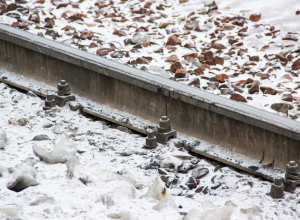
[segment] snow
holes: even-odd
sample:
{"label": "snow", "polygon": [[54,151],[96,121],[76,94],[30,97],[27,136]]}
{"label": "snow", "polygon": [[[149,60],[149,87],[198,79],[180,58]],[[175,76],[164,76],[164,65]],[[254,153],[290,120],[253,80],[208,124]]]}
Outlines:
{"label": "snow", "polygon": [[[205,219],[217,218],[238,219],[296,219],[300,217],[299,206],[299,187],[293,194],[285,193],[284,199],[272,199],[268,194],[271,188],[271,182],[263,180],[242,172],[238,172],[230,167],[222,167],[214,172],[216,164],[212,161],[205,159],[198,159],[187,154],[180,144],[180,136],[164,145],[159,145],[155,150],[144,150],[145,138],[138,134],[132,134],[108,127],[104,122],[84,117],[77,111],[71,111],[68,105],[62,107],[55,107],[48,111],[43,111],[44,101],[37,97],[21,93],[0,82],[0,126],[7,134],[6,149],[0,151],[0,218],[43,219],[175,219],[186,219],[192,213]],[[34,155],[33,145],[43,149],[43,153],[51,154],[57,147],[61,147],[64,152],[73,152],[69,155],[59,154],[60,163],[47,163]],[[205,168],[210,172],[200,179],[197,188],[189,189],[185,184],[191,176],[196,175],[194,169]],[[7,189],[13,182],[24,178],[31,186],[18,192]],[[165,171],[168,175],[160,175],[155,167],[151,169],[151,164],[165,165],[166,158],[171,158],[174,164]],[[194,168],[186,173],[180,173],[175,170],[181,164]],[[9,123],[10,118],[24,119],[28,122],[22,125]],[[60,133],[55,133],[53,129],[56,124],[60,124]],[[171,183],[168,188],[162,178],[168,178]],[[18,102],[12,100],[22,95]],[[73,155],[75,144],[78,150]],[[201,193],[194,192],[202,187]]]}
{"label": "snow", "polygon": [[202,208],[205,210],[202,212],[200,212],[196,209],[192,209],[186,216],[184,220],[193,220],[197,219],[206,220],[214,220],[216,219],[229,220],[231,215],[232,215],[234,209],[234,205],[231,201],[227,201],[223,207],[219,208],[218,208],[210,201],[204,201],[202,204]]}
{"label": "snow", "polygon": [[[268,195],[272,183],[226,166],[214,171],[219,164],[211,160],[192,157],[183,149],[180,137],[152,150],[144,150],[145,138],[139,134],[123,132],[108,126],[106,122],[83,117],[78,111],[71,111],[68,106],[54,108],[49,111],[42,111],[44,101],[31,93],[23,94],[0,82],[0,219],[132,219],[158,219],[286,219],[300,219],[299,186],[293,194],[285,192],[284,199],[273,199]],[[105,18],[100,15],[104,27],[94,26],[94,18],[86,11],[95,9],[95,1],[82,1],[78,10],[69,5],[65,8],[55,9],[51,1],[46,0],[44,4],[34,3],[30,0],[23,7],[35,7],[40,13],[42,27],[46,17],[58,17],[53,29],[63,36],[56,41],[76,47],[81,43],[90,53],[96,53],[96,48],[88,48],[87,45],[96,40],[104,40],[103,47],[109,47],[112,42],[118,50],[131,50],[133,45],[124,45],[123,39],[130,37],[138,43],[156,41],[151,46],[140,49],[140,53],[131,53],[129,58],[114,59],[122,63],[144,56],[150,56],[154,58],[149,64],[138,64],[137,69],[146,66],[150,72],[166,77],[174,76],[168,70],[171,64],[164,61],[170,55],[177,54],[186,69],[197,67],[201,65],[197,60],[190,63],[180,57],[196,50],[177,46],[176,51],[168,51],[165,47],[162,55],[152,52],[164,46],[168,36],[163,29],[150,29],[157,35],[151,35],[141,32],[136,36],[133,27],[124,30],[129,36],[121,37],[111,34],[116,29],[120,29],[134,23],[136,27],[148,25],[148,23],[128,21],[124,23],[111,22],[111,18]],[[292,51],[299,48],[299,42],[285,41],[280,40],[287,32],[296,32],[300,29],[299,18],[295,13],[297,0],[284,1],[257,1],[224,0],[217,2],[221,14],[214,15],[212,19],[236,15],[243,15],[248,18],[251,13],[261,13],[263,18],[257,23],[247,21],[249,36],[241,39],[251,56],[259,54],[260,60],[252,70],[256,71],[266,66],[267,61],[262,58],[264,54],[275,54]],[[247,104],[273,112],[269,106],[275,102],[282,102],[281,95],[291,93],[296,97],[298,92],[295,88],[300,80],[294,76],[290,79],[282,78],[291,68],[290,63],[285,67],[271,72],[270,79],[263,80],[255,76],[263,85],[278,89],[279,93],[273,96],[265,94],[248,94],[246,89],[240,94],[254,98]],[[160,3],[170,6],[162,12],[170,16],[161,18],[153,24],[149,23],[149,29],[165,22],[172,21],[169,30],[176,28],[182,33],[184,22],[179,21],[193,11],[199,12],[208,10],[203,4],[212,2],[191,0],[181,5],[176,0],[166,2],[158,1],[150,7],[154,9]],[[210,43],[209,34],[217,30],[214,22],[209,21],[210,17],[204,15],[199,17],[200,28],[208,28],[207,32],[190,31],[198,38],[192,39],[189,35],[181,37],[182,45],[189,42],[195,43],[198,49]],[[61,29],[67,25],[72,25],[78,32],[86,29],[94,31],[94,36],[99,37],[92,40],[78,40],[68,36],[68,32]],[[233,62],[242,66],[249,57],[229,56],[223,55],[226,59],[224,66],[233,68],[225,73],[230,76],[237,70]],[[216,151],[219,157],[232,157],[232,153],[223,151],[217,146],[211,146],[202,141],[197,148],[208,153]],[[197,174],[203,167],[209,171],[207,175],[200,178],[196,189],[189,189],[186,184],[190,177]],[[69,15],[78,12],[86,13],[87,17],[83,21],[69,22],[60,16],[65,12]],[[128,1],[121,7],[124,14],[130,15],[129,4],[135,4],[134,9],[145,3],[138,1]],[[225,82],[231,88],[232,82],[253,77],[248,74],[242,74]],[[279,31],[276,38],[264,36],[273,24]],[[204,75],[210,77],[225,71],[222,66],[216,65],[222,71],[206,69]],[[17,20],[1,14],[0,22],[10,24]],[[200,76],[189,75],[184,79],[176,79],[182,83],[188,84],[191,80]],[[27,31],[36,34],[41,31],[45,34],[46,29],[36,29],[33,23]],[[296,99],[291,103],[295,107],[287,113],[293,116],[298,114]],[[81,103],[92,109],[95,105],[87,100],[77,97]],[[180,166],[192,167],[187,173],[177,172]],[[241,164],[252,165],[246,158],[236,157]],[[157,166],[164,167],[168,175],[160,175]],[[223,31],[228,35],[237,35],[238,28],[231,31]],[[226,38],[217,41],[230,48]],[[209,80],[201,79],[201,90]],[[53,89],[44,85],[39,87],[44,91]],[[128,116],[130,123],[136,124],[136,119]],[[271,45],[266,51],[259,51],[265,45]],[[207,90],[211,92],[220,95],[220,90]],[[26,21],[28,17],[17,12]],[[24,85],[31,82],[21,79]],[[111,6],[106,12],[114,12]],[[162,179],[167,179],[168,186]],[[53,38],[46,34],[45,38]],[[293,47],[285,47],[291,43]],[[103,112],[111,111],[103,108]],[[9,78],[14,77],[9,72]],[[126,119],[119,116],[119,120]],[[14,1],[7,0],[8,4]]]}

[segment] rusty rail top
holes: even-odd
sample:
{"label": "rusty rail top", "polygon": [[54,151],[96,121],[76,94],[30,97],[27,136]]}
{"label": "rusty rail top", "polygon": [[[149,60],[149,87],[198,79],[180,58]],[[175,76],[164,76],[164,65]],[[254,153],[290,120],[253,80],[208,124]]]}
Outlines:
{"label": "rusty rail top", "polygon": [[[63,61],[113,79],[124,82],[131,85],[154,93],[172,100],[209,111],[235,120],[250,125],[284,136],[293,140],[300,141],[300,123],[285,117],[235,101],[192,87],[180,83],[175,81],[152,74],[96,55],[91,53],[82,51],[52,40],[47,39],[7,25],[0,24],[0,43],[7,42],[18,47],[26,48],[49,57],[53,57],[61,62]],[[5,57],[4,52],[0,50],[0,61],[4,62],[3,57]],[[71,81],[69,86],[73,87]]]}

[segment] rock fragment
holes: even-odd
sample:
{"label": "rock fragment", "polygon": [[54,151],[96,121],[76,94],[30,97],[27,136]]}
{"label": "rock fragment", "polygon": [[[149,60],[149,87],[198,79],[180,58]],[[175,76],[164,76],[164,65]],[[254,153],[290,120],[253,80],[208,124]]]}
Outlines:
{"label": "rock fragment", "polygon": [[252,61],[259,62],[259,56],[249,56],[249,61]]}
{"label": "rock fragment", "polygon": [[121,37],[122,36],[126,36],[126,33],[124,31],[118,30],[116,30],[112,33],[115,35],[117,35]]}
{"label": "rock fragment", "polygon": [[98,50],[97,48],[96,54],[100,56],[105,56],[109,54],[111,52],[115,50],[116,49],[110,48],[99,48]]}
{"label": "rock fragment", "polygon": [[248,91],[249,94],[254,94],[259,92],[259,84],[257,83],[253,85]]}
{"label": "rock fragment", "polygon": [[213,56],[214,58],[214,55],[212,51],[207,51],[205,54],[205,60],[208,61],[214,61]]}
{"label": "rock fragment", "polygon": [[291,104],[283,103],[275,103],[271,105],[271,109],[272,109],[278,112],[287,113],[289,109],[290,110],[294,108],[293,107]]}
{"label": "rock fragment", "polygon": [[204,54],[200,54],[198,58],[199,62],[201,62],[205,61],[205,55]]}
{"label": "rock fragment", "polygon": [[297,59],[297,60],[293,62],[292,67],[293,70],[299,70],[300,68],[300,59]]}
{"label": "rock fragment", "polygon": [[178,55],[173,54],[175,55],[171,55],[164,61],[166,62],[170,62],[174,63],[175,62],[179,62],[180,61],[178,57],[176,56]]}
{"label": "rock fragment", "polygon": [[36,23],[40,23],[40,16],[37,14],[31,14],[28,19],[30,21],[32,21]]}
{"label": "rock fragment", "polygon": [[249,16],[249,20],[254,21],[252,22],[256,22],[260,20],[261,18],[261,14],[252,14]]}
{"label": "rock fragment", "polygon": [[178,62],[174,62],[170,67],[170,70],[174,73],[175,73],[177,69],[183,69],[183,67],[181,63],[177,61]]}
{"label": "rock fragment", "polygon": [[213,2],[205,6],[209,7],[208,10],[208,12],[210,12],[214,10],[218,10],[218,7],[215,1],[213,1]]}
{"label": "rock fragment", "polygon": [[220,83],[224,83],[226,79],[228,79],[230,78],[226,75],[228,74],[221,73],[223,74],[216,75],[214,78]]}
{"label": "rock fragment", "polygon": [[293,102],[293,96],[290,94],[283,94],[281,99],[284,101],[291,102]]}
{"label": "rock fragment", "polygon": [[282,62],[288,62],[289,61],[288,58],[285,57],[281,55],[277,54],[276,57],[277,58]]}
{"label": "rock fragment", "polygon": [[293,36],[288,34],[289,35],[287,35],[283,38],[281,39],[283,40],[287,40],[298,41],[298,38],[297,38]]}
{"label": "rock fragment", "polygon": [[200,79],[198,77],[196,78],[195,78],[190,82],[187,84],[191,86],[193,85],[198,88],[200,88]]}
{"label": "rock fragment", "polygon": [[136,60],[136,63],[139,64],[148,64],[150,61],[147,59],[142,57],[138,57]]}
{"label": "rock fragment", "polygon": [[217,49],[225,49],[226,48],[223,44],[219,43],[212,43],[211,46],[212,48]]}
{"label": "rock fragment", "polygon": [[186,54],[183,56],[185,60],[189,62],[193,62],[194,60],[198,58],[198,53],[189,53],[191,54]]}
{"label": "rock fragment", "polygon": [[247,102],[247,101],[244,96],[241,95],[236,93],[233,93],[230,97],[231,100],[233,100],[241,102]]}
{"label": "rock fragment", "polygon": [[40,141],[47,140],[51,140],[48,135],[42,134],[41,135],[37,135],[31,140],[34,141]]}
{"label": "rock fragment", "polygon": [[198,167],[200,168],[196,168],[192,170],[192,176],[196,179],[200,179],[207,175],[209,172],[210,171],[206,168],[202,168]]}
{"label": "rock fragment", "polygon": [[203,70],[204,72],[203,68],[199,67],[199,68],[194,69],[194,71],[196,74],[197,75],[203,75],[204,74]]}
{"label": "rock fragment", "polygon": [[265,94],[276,95],[277,94],[277,90],[274,89],[270,87],[262,86],[261,85],[260,90]]}
{"label": "rock fragment", "polygon": [[174,46],[179,44],[180,46],[181,44],[183,42],[174,35],[171,35],[168,39],[166,45],[169,45]]}
{"label": "rock fragment", "polygon": [[182,69],[177,69],[175,73],[175,78],[185,78],[186,74],[186,70]]}
{"label": "rock fragment", "polygon": [[216,56],[213,58],[216,63],[216,64],[223,65],[224,65],[224,58],[222,57]]}
{"label": "rock fragment", "polygon": [[231,95],[233,92],[233,90],[229,88],[221,88],[220,91],[222,95],[229,95],[227,94]]}
{"label": "rock fragment", "polygon": [[190,177],[187,182],[186,185],[190,188],[188,189],[193,189],[197,188],[197,182],[195,178],[194,177]]}

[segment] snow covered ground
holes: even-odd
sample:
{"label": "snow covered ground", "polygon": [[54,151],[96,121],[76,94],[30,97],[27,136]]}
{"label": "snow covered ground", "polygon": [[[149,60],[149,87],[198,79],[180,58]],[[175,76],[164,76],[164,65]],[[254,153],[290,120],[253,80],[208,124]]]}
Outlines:
{"label": "snow covered ground", "polygon": [[[135,0],[125,1],[107,1],[101,0],[64,2],[53,0],[16,0],[3,0],[1,4],[0,22],[5,23],[83,50],[129,65],[202,89],[273,112],[298,120],[300,99],[298,94],[300,86],[299,71],[300,67],[299,54],[299,17],[296,13],[300,8],[298,0],[281,1],[268,0],[264,1],[254,0],[250,1],[232,0],[216,1],[216,5],[209,1],[196,0],[144,1]],[[257,14],[253,18],[249,19],[251,14]],[[182,69],[176,74],[176,69]]]}
{"label": "snow covered ground", "polygon": [[[271,183],[203,158],[197,158],[190,155],[180,146],[180,140],[174,140],[165,145],[159,145],[155,150],[146,150],[142,148],[145,142],[145,137],[131,132],[123,132],[115,126],[106,122],[84,117],[77,111],[71,111],[68,105],[61,108],[56,107],[48,111],[41,110],[45,102],[38,97],[33,97],[32,93],[24,94],[0,82],[0,126],[7,135],[7,140],[0,154],[0,219],[144,219],[215,219],[296,219],[300,218],[299,187],[294,194],[286,193],[283,199],[272,199],[268,194],[271,187]],[[26,184],[31,186],[22,190]]]}

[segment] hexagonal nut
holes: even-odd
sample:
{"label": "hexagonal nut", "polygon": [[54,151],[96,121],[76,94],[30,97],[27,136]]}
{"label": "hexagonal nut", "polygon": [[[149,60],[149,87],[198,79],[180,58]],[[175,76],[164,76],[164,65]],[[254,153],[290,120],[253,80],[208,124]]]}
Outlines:
{"label": "hexagonal nut", "polygon": [[163,128],[171,128],[171,127],[170,118],[169,120],[167,116],[163,116],[160,120],[159,126]]}
{"label": "hexagonal nut", "polygon": [[47,94],[46,96],[46,100],[49,101],[53,101],[55,98],[54,94]]}
{"label": "hexagonal nut", "polygon": [[57,87],[59,91],[61,91],[68,92],[66,91],[70,90],[69,85],[65,80],[61,80],[60,84],[59,82],[57,86]]}
{"label": "hexagonal nut", "polygon": [[287,164],[286,168],[286,172],[290,174],[294,175],[299,173],[299,166],[295,161],[291,161]]}
{"label": "hexagonal nut", "polygon": [[275,177],[274,180],[274,185],[278,186],[282,186],[283,184],[283,182],[281,177]]}

